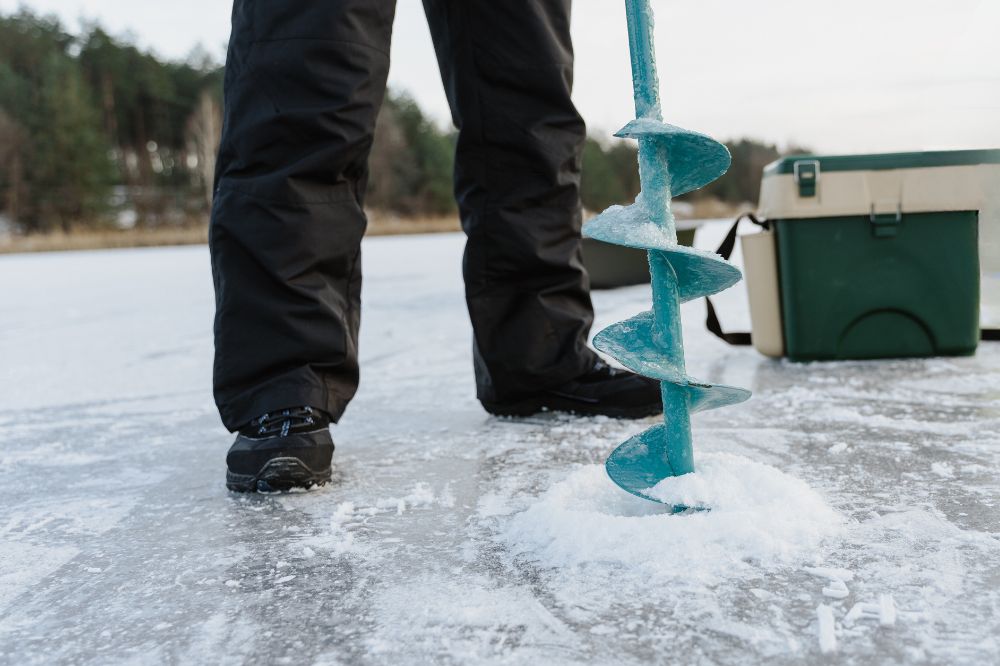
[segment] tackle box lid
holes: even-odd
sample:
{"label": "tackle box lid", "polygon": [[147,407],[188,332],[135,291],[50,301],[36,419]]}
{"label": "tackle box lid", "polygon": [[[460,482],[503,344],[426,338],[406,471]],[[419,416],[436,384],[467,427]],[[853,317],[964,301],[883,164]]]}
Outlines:
{"label": "tackle box lid", "polygon": [[807,160],[818,162],[821,170],[825,172],[844,171],[859,171],[939,167],[990,164],[1000,164],[1000,149],[913,152],[845,155],[790,155],[772,162],[764,168],[764,177],[779,174],[794,174],[796,162]]}
{"label": "tackle box lid", "polygon": [[968,150],[844,155],[794,155],[779,159],[764,168],[758,214],[765,219],[789,219],[865,215],[901,214],[912,212],[978,211],[996,207],[1000,201],[1000,149]]}

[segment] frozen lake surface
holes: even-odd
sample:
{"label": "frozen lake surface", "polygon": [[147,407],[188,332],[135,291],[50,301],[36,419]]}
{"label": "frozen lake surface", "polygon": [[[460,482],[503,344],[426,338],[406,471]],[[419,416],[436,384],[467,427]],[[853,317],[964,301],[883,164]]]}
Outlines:
{"label": "frozen lake surface", "polygon": [[[688,369],[694,377],[752,388],[755,397],[741,405],[694,417],[695,456],[711,470],[746,470],[752,502],[707,514],[670,517],[612,487],[599,466],[615,445],[653,423],[547,416],[519,421],[490,418],[475,400],[460,269],[461,236],[376,238],[366,241],[361,391],[335,432],[334,484],[309,493],[243,497],[224,490],[224,456],[232,437],[219,424],[210,393],[212,293],[206,247],[0,257],[0,470],[6,480],[0,518],[0,663],[167,663],[422,664],[429,663],[784,664],[999,663],[1000,655],[1000,343],[984,343],[972,358],[801,365],[767,360],[751,349],[728,347],[703,330],[704,304],[684,305]],[[650,307],[648,286],[594,294],[599,328]],[[747,326],[742,285],[718,298],[729,328]],[[700,231],[700,242],[711,247],[722,227]],[[751,491],[774,481],[786,496]]]}

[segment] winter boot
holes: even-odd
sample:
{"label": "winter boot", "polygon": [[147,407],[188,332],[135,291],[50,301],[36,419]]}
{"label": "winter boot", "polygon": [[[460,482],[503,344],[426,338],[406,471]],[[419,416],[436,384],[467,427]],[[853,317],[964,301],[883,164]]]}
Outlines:
{"label": "winter boot", "polygon": [[582,415],[603,415],[615,418],[640,418],[662,413],[662,401],[659,382],[628,371],[612,367],[599,359],[592,369],[583,375],[562,385],[511,401],[499,402],[482,401],[483,406],[489,413],[499,416],[528,416],[543,410],[570,412]]}
{"label": "winter boot", "polygon": [[331,462],[334,446],[329,429],[329,417],[322,411],[306,406],[267,413],[255,419],[241,429],[227,456],[227,488],[240,492],[274,492],[325,484],[331,479]]}

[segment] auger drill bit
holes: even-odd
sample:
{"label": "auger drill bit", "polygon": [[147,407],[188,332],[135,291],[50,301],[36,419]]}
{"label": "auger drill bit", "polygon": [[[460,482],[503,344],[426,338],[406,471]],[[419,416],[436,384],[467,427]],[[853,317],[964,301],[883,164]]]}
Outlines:
{"label": "auger drill bit", "polygon": [[[686,376],[679,304],[727,289],[741,279],[740,271],[717,255],[678,245],[674,219],[670,206],[671,198],[702,187],[725,173],[732,159],[725,146],[707,136],[662,122],[653,40],[653,22],[649,0],[625,0],[631,57],[636,117],[614,136],[637,140],[641,190],[632,206],[613,206],[584,225],[584,235],[598,240],[648,251],[653,303],[653,309],[606,328],[595,337],[594,346],[637,373],[660,380],[665,421],[617,446],[605,464],[611,480],[632,494],[658,502],[646,492],[664,478],[695,472],[690,425],[690,413],[738,403],[750,398],[750,392],[741,388],[706,383]],[[673,511],[711,508],[695,504],[670,506]]]}

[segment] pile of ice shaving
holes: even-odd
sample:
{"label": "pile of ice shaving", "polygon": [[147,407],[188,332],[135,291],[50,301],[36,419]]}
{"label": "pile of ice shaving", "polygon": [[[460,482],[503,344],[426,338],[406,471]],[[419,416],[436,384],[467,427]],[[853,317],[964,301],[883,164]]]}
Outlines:
{"label": "pile of ice shaving", "polygon": [[568,567],[597,564],[626,566],[653,577],[680,577],[707,580],[738,576],[749,568],[769,569],[808,559],[825,539],[839,534],[846,520],[805,483],[770,466],[733,454],[705,453],[698,456],[696,473],[663,481],[649,492],[670,503],[709,504],[713,510],[669,516],[661,505],[632,496],[613,485],[601,465],[585,466],[555,485],[526,510],[513,516],[501,532],[512,551],[545,567]]}

